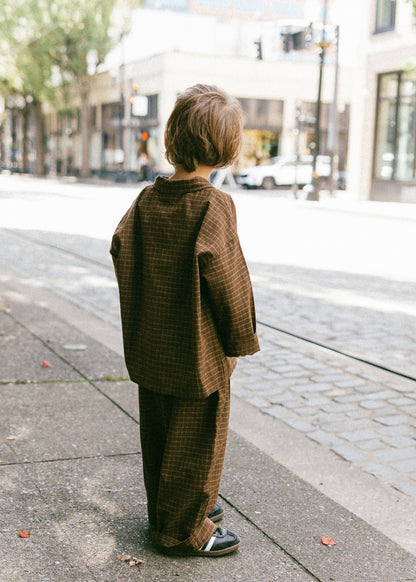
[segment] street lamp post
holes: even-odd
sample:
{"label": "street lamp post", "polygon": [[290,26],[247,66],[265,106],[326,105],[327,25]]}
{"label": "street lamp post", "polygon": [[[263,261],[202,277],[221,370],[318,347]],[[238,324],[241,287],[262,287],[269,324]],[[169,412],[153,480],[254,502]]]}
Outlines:
{"label": "street lamp post", "polygon": [[333,101],[331,107],[330,122],[328,134],[328,148],[330,155],[331,164],[330,169],[330,194],[333,195],[335,188],[335,175],[338,168],[338,143],[337,139],[338,127],[337,121],[338,115],[338,86],[339,62],[340,26],[336,24],[335,31],[336,53]]}
{"label": "street lamp post", "polygon": [[319,63],[319,73],[318,92],[316,106],[314,138],[315,145],[313,152],[312,181],[311,188],[308,193],[307,200],[319,201],[319,177],[316,170],[317,168],[317,159],[319,155],[321,134],[320,128],[321,114],[321,97],[322,91],[323,73],[325,61],[325,50],[328,45],[326,41],[326,35],[325,31],[326,27],[327,11],[327,0],[324,0],[324,13],[322,33],[322,37],[319,44],[320,48]]}
{"label": "street lamp post", "polygon": [[123,171],[123,166],[125,162],[125,157],[123,140],[124,134],[125,104],[125,65],[124,40],[124,33],[122,33],[120,38],[121,56],[121,62],[119,68],[119,82],[120,92],[118,106],[118,123],[117,146],[115,152],[116,174],[115,182],[125,182],[125,175]]}

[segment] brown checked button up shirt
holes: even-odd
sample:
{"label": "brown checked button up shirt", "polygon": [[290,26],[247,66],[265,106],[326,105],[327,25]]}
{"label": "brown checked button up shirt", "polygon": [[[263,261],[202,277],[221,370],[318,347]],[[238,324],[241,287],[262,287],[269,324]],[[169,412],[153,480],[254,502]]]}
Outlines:
{"label": "brown checked button up shirt", "polygon": [[159,176],[154,184],[144,189],[121,220],[113,236],[111,251],[119,287],[125,358],[131,379],[147,389],[184,398],[199,398],[206,397],[227,383],[230,373],[227,357],[253,354],[259,350],[256,328],[254,302],[250,279],[237,234],[235,207],[231,196],[214,188],[209,181],[202,178],[174,181]]}

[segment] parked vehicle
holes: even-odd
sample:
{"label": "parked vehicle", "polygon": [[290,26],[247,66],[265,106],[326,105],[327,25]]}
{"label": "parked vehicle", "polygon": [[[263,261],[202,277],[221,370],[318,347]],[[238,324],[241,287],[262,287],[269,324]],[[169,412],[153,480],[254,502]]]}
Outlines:
{"label": "parked vehicle", "polygon": [[[241,186],[248,188],[263,188],[269,190],[281,186],[291,186],[297,183],[299,187],[311,183],[313,159],[312,155],[300,156],[298,161],[295,156],[280,156],[272,159],[273,163],[266,163],[256,166],[245,168],[236,176],[236,182]],[[330,174],[330,156],[318,156],[317,160],[316,169],[318,176],[323,179],[329,178]]]}

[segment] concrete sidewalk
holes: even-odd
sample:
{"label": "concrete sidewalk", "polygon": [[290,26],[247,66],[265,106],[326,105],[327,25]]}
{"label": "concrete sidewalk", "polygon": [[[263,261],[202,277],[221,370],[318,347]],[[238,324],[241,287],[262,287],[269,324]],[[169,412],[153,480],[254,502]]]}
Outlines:
{"label": "concrete sidewalk", "polygon": [[[148,526],[141,470],[136,386],[127,380],[123,359],[118,352],[108,347],[109,341],[99,341],[99,336],[114,333],[108,324],[94,324],[90,315],[85,315],[84,330],[79,320],[75,326],[68,323],[71,306],[62,302],[63,317],[50,310],[45,299],[35,300],[25,289],[3,283],[0,292],[0,390],[1,394],[0,477],[2,488],[0,526],[0,569],[2,582],[161,581],[207,582],[232,581],[258,582],[357,581],[404,582],[416,581],[416,558],[377,530],[297,476],[254,444],[257,435],[273,440],[273,429],[280,421],[267,417],[235,398],[233,405],[238,411],[238,433],[231,430],[221,489],[221,502],[227,510],[221,525],[239,533],[243,543],[237,553],[215,560],[204,558],[167,558],[153,549]],[[123,553],[145,561],[140,569],[117,559]],[[338,544],[330,548],[322,544],[321,536],[334,539]],[[30,532],[30,538],[19,538],[20,530]],[[287,442],[288,449],[298,443]]]}

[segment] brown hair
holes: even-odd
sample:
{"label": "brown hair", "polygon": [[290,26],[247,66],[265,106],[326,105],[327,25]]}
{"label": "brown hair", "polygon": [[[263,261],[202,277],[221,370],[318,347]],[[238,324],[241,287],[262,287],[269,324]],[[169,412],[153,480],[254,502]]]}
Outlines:
{"label": "brown hair", "polygon": [[242,110],[237,100],[215,86],[198,84],[189,88],[178,97],[174,108],[168,120],[166,128],[166,158],[172,165],[182,165],[187,172],[193,172],[198,164],[219,168],[231,165],[239,155],[242,144]]}

